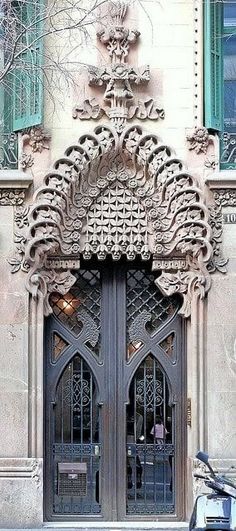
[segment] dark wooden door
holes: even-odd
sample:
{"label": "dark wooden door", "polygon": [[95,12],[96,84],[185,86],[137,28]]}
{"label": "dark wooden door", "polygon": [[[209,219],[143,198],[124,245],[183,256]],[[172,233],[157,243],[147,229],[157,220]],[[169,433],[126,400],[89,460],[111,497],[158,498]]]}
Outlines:
{"label": "dark wooden door", "polygon": [[50,297],[54,313],[46,320],[45,347],[45,517],[50,520],[82,520],[98,518],[107,520],[144,519],[160,516],[168,518],[181,518],[183,509],[184,429],[182,416],[185,396],[182,322],[178,314],[179,301],[175,298],[165,298],[156,287],[154,273],[142,266],[109,263],[106,267],[97,266],[81,269],[77,274],[77,281],[71,290],[63,297],[55,293]]}

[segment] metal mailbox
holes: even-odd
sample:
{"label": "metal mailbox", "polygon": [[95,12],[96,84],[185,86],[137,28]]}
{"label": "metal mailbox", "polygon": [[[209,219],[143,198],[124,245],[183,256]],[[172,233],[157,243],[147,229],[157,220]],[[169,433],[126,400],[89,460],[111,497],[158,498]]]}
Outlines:
{"label": "metal mailbox", "polygon": [[81,463],[71,462],[58,463],[58,496],[74,496],[83,497],[87,496],[87,463],[83,462]]}

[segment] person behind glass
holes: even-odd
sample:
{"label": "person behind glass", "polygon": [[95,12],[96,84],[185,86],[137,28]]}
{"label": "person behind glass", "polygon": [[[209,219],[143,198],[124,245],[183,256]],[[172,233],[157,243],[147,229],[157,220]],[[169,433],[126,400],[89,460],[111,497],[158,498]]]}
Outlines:
{"label": "person behind glass", "polygon": [[161,417],[157,417],[156,423],[154,424],[150,433],[153,437],[155,442],[159,443],[163,443],[164,439],[168,432],[163,424]]}

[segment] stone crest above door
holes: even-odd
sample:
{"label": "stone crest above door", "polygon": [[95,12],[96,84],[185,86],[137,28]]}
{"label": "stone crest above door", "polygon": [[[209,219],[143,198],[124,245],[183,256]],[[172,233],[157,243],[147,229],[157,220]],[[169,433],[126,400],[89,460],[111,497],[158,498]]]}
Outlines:
{"label": "stone crest above door", "polygon": [[181,311],[185,316],[189,315],[191,299],[195,290],[202,298],[211,285],[207,266],[212,256],[211,231],[208,221],[208,211],[204,203],[202,193],[195,178],[189,174],[186,168],[169,147],[161,142],[157,136],[145,133],[140,126],[127,127],[121,135],[108,126],[99,126],[90,134],[82,136],[77,144],[70,146],[45,177],[43,186],[36,191],[32,205],[28,210],[22,209],[16,213],[18,256],[12,262],[14,271],[20,268],[27,273],[27,287],[34,297],[43,296],[46,315],[50,312],[48,296],[53,290],[64,294],[76,280],[71,271],[79,267],[78,261],[81,256],[87,260],[94,256],[103,261],[108,256],[117,261],[123,256],[131,261],[138,257],[143,260],[152,259],[153,269],[160,272],[155,282],[166,296],[178,292],[182,294],[184,301]]}

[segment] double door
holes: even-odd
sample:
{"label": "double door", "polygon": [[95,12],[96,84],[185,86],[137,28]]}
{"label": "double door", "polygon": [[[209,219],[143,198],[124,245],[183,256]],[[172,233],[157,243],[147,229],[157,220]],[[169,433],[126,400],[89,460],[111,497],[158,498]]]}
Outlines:
{"label": "double door", "polygon": [[184,364],[182,322],[178,314],[179,300],[175,298],[165,298],[156,287],[154,274],[147,268],[110,263],[105,267],[85,267],[77,272],[77,281],[70,291],[63,297],[55,293],[50,297],[54,313],[46,320],[45,347],[45,516],[48,520],[72,520],[100,519],[118,521],[128,519],[181,518],[183,507],[184,435]]}

